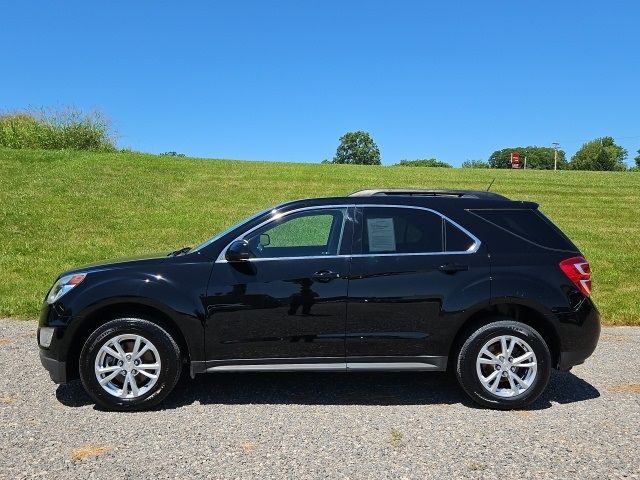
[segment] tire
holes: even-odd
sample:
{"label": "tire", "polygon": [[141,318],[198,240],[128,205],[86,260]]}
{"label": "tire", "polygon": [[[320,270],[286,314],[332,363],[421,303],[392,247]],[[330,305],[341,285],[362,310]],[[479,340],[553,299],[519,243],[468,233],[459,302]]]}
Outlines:
{"label": "tire", "polygon": [[[85,390],[98,405],[108,410],[117,411],[133,411],[151,408],[161,402],[172,390],[179,379],[182,367],[180,350],[176,342],[166,330],[151,321],[138,318],[119,318],[108,322],[96,329],[85,342],[80,355],[79,364],[80,377]],[[136,345],[140,354],[138,358],[135,352]],[[107,373],[98,372],[98,368],[105,370]],[[104,387],[100,384],[99,375],[104,383]]]}
{"label": "tire", "polygon": [[[539,333],[528,325],[508,319],[493,319],[490,323],[470,332],[458,353],[456,365],[456,376],[462,388],[470,398],[481,406],[503,410],[522,408],[536,400],[548,385],[551,369],[551,356],[548,346]],[[510,356],[501,355],[509,352],[509,348],[513,349]],[[505,337],[505,344],[500,340]]]}

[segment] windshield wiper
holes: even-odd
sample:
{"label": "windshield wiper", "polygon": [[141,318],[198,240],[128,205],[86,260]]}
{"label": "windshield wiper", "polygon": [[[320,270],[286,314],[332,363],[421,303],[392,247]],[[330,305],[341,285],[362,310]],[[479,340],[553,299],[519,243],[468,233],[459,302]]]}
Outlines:
{"label": "windshield wiper", "polygon": [[166,256],[176,256],[187,253],[188,252],[191,250],[191,247],[184,247],[182,248],[171,252]]}

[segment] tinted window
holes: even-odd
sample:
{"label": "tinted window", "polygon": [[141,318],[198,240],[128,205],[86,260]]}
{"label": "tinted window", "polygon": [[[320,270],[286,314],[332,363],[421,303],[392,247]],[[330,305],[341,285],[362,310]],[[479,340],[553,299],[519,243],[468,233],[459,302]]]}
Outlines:
{"label": "tinted window", "polygon": [[245,237],[249,243],[250,249],[254,257],[259,258],[293,257],[328,255],[335,255],[338,251],[342,229],[345,219],[345,209],[329,209],[325,210],[314,210],[288,215],[278,220],[273,221]]}
{"label": "tinted window", "polygon": [[448,221],[445,221],[445,244],[447,252],[465,252],[471,249],[475,245],[475,241],[460,229]]}
{"label": "tinted window", "polygon": [[473,213],[490,222],[512,233],[529,241],[544,247],[565,250],[575,250],[575,246],[556,227],[537,210],[525,209],[497,209],[495,210],[472,210]]}
{"label": "tinted window", "polygon": [[362,248],[364,254],[387,253],[429,253],[442,251],[442,220],[440,216],[430,212],[416,209],[402,208],[378,208],[370,207],[364,209]]}

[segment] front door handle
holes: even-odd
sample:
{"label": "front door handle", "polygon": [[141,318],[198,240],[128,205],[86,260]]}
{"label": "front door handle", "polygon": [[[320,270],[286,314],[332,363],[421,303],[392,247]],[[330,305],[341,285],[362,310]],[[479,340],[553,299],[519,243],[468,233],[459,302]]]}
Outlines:
{"label": "front door handle", "polygon": [[312,276],[313,279],[319,282],[325,283],[330,281],[334,279],[340,278],[340,274],[337,272],[335,272],[327,270],[323,270],[321,271],[315,272]]}
{"label": "front door handle", "polygon": [[468,265],[464,265],[456,263],[448,263],[442,265],[438,267],[438,270],[444,273],[451,274],[462,271],[467,271],[468,269]]}

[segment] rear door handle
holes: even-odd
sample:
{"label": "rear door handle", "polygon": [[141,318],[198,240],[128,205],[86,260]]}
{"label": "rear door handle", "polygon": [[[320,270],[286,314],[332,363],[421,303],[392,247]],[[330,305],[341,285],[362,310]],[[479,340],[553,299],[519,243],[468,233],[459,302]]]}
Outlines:
{"label": "rear door handle", "polygon": [[440,271],[449,274],[453,274],[457,272],[463,271],[467,271],[468,269],[468,265],[464,265],[455,263],[449,263],[439,266],[438,269]]}
{"label": "rear door handle", "polygon": [[340,274],[337,272],[335,272],[327,270],[323,270],[321,271],[315,272],[312,276],[313,279],[319,282],[328,282],[334,279],[340,278]]}

